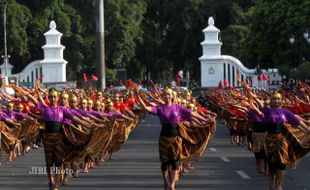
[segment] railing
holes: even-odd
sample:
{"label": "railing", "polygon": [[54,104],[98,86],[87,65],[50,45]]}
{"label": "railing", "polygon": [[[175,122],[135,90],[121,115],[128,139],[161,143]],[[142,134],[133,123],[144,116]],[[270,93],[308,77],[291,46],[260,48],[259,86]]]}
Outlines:
{"label": "railing", "polygon": [[12,76],[17,78],[18,81],[22,84],[29,84],[26,86],[33,87],[35,83],[35,82],[38,78],[42,78],[42,67],[41,60],[37,60],[32,62],[25,67],[22,72],[12,75]]}

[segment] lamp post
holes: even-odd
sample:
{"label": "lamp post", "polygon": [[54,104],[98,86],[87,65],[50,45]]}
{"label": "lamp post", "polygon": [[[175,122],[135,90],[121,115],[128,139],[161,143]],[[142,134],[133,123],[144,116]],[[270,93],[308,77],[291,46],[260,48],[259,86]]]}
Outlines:
{"label": "lamp post", "polygon": [[[304,39],[308,42],[306,43],[309,43],[310,45],[310,41],[309,32],[308,30],[305,30],[303,34]],[[290,44],[294,44],[295,40],[295,39],[294,35],[290,35],[289,40]]]}
{"label": "lamp post", "polygon": [[[310,42],[309,31],[307,30],[305,30],[303,34],[303,37],[308,44],[310,44]],[[290,35],[289,38],[289,42],[292,46],[295,42],[295,38],[294,35]],[[302,61],[304,62],[306,60],[305,57],[302,57]],[[298,69],[294,68],[292,69],[296,74],[296,70]]]}
{"label": "lamp post", "polygon": [[10,57],[11,56],[7,55],[7,42],[6,27],[6,22],[7,18],[6,20],[7,17],[6,12],[8,4],[8,1],[6,1],[6,3],[4,7],[3,17],[4,31],[4,55],[2,55],[2,57],[4,60],[5,73],[5,77],[7,77],[8,73],[7,70],[8,64],[8,60]]}
{"label": "lamp post", "polygon": [[[310,40],[309,31],[307,30],[305,30],[303,34],[303,37],[308,44],[310,44]],[[290,35],[288,41],[289,39],[289,42],[292,46],[295,42],[295,38],[294,35]],[[301,61],[302,60],[304,62],[306,60],[305,57],[302,57]],[[308,58],[309,60],[309,57]]]}

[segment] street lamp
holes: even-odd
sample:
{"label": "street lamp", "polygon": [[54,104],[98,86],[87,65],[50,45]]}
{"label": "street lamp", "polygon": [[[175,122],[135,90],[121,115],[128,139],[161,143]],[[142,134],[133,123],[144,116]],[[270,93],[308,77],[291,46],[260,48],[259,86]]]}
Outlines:
{"label": "street lamp", "polygon": [[304,37],[307,42],[310,43],[309,32],[307,29],[303,34]]}
{"label": "street lamp", "polygon": [[7,16],[6,14],[8,3],[8,1],[6,1],[6,3],[4,7],[3,17],[4,29],[4,55],[2,57],[4,60],[5,73],[5,77],[7,77],[8,74],[7,69],[8,65],[8,61],[10,57],[11,56],[7,55],[7,42],[6,27],[6,22],[7,18],[6,20]]}
{"label": "street lamp", "polygon": [[295,41],[295,39],[293,35],[290,35],[289,40],[290,44],[293,44]]}
{"label": "street lamp", "polygon": [[[305,31],[303,34],[304,39],[310,44],[310,41],[309,32],[310,31],[306,30]],[[295,42],[295,38],[294,35],[290,35],[289,40],[290,44],[293,44]]]}

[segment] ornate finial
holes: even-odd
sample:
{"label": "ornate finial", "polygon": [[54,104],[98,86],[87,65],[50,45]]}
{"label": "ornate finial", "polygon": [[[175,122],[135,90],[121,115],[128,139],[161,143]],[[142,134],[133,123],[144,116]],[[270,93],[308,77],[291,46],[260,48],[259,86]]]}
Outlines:
{"label": "ornate finial", "polygon": [[208,25],[211,26],[215,25],[214,24],[214,20],[213,17],[209,17],[208,21]]}
{"label": "ornate finial", "polygon": [[50,29],[52,30],[56,29],[56,24],[54,20],[52,20],[49,25]]}

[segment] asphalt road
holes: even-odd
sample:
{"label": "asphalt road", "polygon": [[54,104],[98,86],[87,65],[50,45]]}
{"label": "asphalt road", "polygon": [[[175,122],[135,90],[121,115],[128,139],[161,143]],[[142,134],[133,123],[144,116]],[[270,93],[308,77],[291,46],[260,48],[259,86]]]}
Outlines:
{"label": "asphalt road", "polygon": [[[142,119],[138,127],[133,131],[128,140],[121,150],[115,154],[113,160],[108,161],[92,170],[87,174],[81,173],[80,178],[76,179],[70,178],[69,185],[61,188],[67,190],[103,190],[157,190],[162,189],[162,180],[160,168],[158,149],[158,140],[160,129],[159,120],[155,117],[149,115]],[[177,185],[177,190],[228,190],[263,190],[268,189],[268,178],[256,172],[255,167],[254,155],[245,148],[229,143],[229,131],[222,125],[218,125],[216,134],[208,148],[199,161],[195,165],[195,169],[182,176],[180,181]],[[47,175],[38,173],[34,175],[30,173],[33,167],[45,167],[43,148],[38,149],[32,149],[30,153],[23,157],[14,160],[12,164],[3,163],[0,167],[0,190],[24,190],[47,189]],[[289,169],[286,176],[285,189],[292,190],[310,190],[310,158],[308,154],[299,165],[296,170]],[[6,154],[1,160],[5,160]]]}

